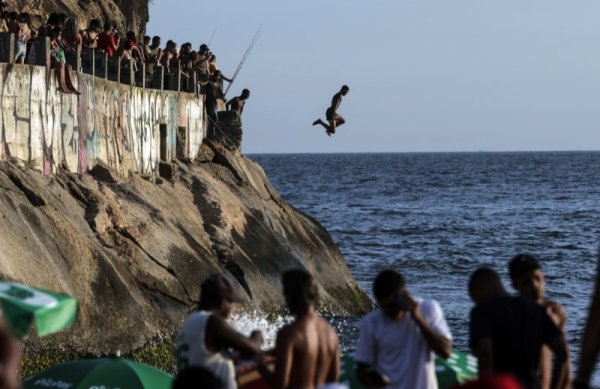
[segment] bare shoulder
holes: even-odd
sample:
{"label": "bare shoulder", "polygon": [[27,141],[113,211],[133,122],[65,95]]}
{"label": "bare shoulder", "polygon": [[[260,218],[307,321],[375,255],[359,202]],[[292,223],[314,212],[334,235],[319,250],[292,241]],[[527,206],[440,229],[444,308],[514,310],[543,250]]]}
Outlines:
{"label": "bare shoulder", "polygon": [[319,332],[325,335],[329,341],[338,343],[338,339],[337,334],[334,328],[325,320],[320,317],[318,318],[317,319],[317,325],[319,329]]}
{"label": "bare shoulder", "polygon": [[552,300],[545,300],[544,303],[547,312],[556,324],[562,327],[565,325],[566,319],[566,311],[563,305],[556,301]]}

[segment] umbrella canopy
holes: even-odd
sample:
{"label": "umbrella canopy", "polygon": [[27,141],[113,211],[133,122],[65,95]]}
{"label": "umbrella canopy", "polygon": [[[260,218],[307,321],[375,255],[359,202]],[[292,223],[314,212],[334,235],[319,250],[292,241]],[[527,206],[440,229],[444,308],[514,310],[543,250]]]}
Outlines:
{"label": "umbrella canopy", "polygon": [[95,359],[74,361],[48,369],[23,381],[23,389],[54,388],[84,389],[95,388],[144,389],[171,389],[172,377],[166,373],[151,366],[139,363],[123,358],[103,358]]}
{"label": "umbrella canopy", "polygon": [[73,297],[35,288],[14,282],[0,281],[0,302],[5,320],[17,338],[22,338],[27,334],[32,323],[35,322],[36,329],[39,336],[47,335],[70,327],[76,318],[77,310],[77,300]]}
{"label": "umbrella canopy", "polygon": [[450,357],[446,360],[436,357],[436,374],[438,381],[439,389],[452,388],[457,384],[461,384],[467,381],[476,379],[478,375],[477,366],[477,359],[473,356],[469,354],[456,351],[453,351]]}
{"label": "umbrella canopy", "polygon": [[[477,360],[471,355],[453,350],[451,357],[447,360],[436,357],[435,363],[436,375],[438,382],[439,389],[447,389],[451,388],[455,385],[470,380],[477,378]],[[351,389],[360,389],[365,388],[359,382],[355,374],[356,362],[351,354],[344,354],[341,359],[341,373],[340,382],[346,383]]]}

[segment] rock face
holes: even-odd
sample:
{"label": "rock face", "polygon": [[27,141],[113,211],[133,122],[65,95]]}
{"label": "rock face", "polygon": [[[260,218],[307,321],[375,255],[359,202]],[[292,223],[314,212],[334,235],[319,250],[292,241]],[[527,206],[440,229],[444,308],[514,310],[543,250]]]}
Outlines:
{"label": "rock face", "polygon": [[335,314],[357,313],[370,309],[370,303],[353,278],[331,237],[315,220],[285,203],[271,186],[260,166],[240,154],[205,140],[194,164],[175,162],[164,178],[121,177],[102,165],[97,165],[86,176],[63,172],[51,177],[5,162],[0,162],[0,278],[9,279],[77,296],[81,305],[76,326],[67,332],[41,339],[33,337],[27,341],[30,345],[41,348],[68,347],[85,353],[104,354],[120,350],[124,352],[139,347],[155,336],[173,333],[198,300],[200,281],[210,273],[218,271],[230,276],[248,299],[244,309],[268,312],[281,312],[283,304],[279,279],[282,270],[304,267],[317,277],[322,292],[321,310]]}
{"label": "rock face", "polygon": [[82,28],[86,26],[91,19],[109,20],[116,24],[121,35],[130,30],[134,31],[139,35],[145,31],[146,24],[149,19],[149,1],[145,0],[7,0],[7,11],[28,12],[33,16],[34,22],[34,26],[39,26],[50,13],[67,13],[69,16],[74,17],[79,21]]}

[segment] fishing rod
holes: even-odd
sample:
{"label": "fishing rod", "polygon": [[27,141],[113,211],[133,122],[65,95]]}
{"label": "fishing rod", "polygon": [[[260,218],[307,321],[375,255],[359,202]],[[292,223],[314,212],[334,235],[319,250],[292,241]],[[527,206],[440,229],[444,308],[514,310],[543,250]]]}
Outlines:
{"label": "fishing rod", "polygon": [[212,42],[214,37],[217,30],[217,29],[216,27],[213,31],[213,32],[207,45],[209,48]]}
{"label": "fishing rod", "polygon": [[260,25],[251,42],[243,56],[232,78],[232,79],[224,93],[224,96],[226,96],[230,88],[237,77],[242,68],[253,49],[260,37],[263,31],[263,27],[264,26]]}

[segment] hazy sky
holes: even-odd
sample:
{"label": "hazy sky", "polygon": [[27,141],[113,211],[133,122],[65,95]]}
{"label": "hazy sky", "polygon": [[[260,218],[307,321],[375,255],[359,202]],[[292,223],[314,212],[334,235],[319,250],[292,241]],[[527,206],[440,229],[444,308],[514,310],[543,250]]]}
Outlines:
{"label": "hazy sky", "polygon": [[[419,151],[597,150],[600,146],[600,1],[453,0],[300,0],[296,1],[278,0],[153,0],[147,34],[175,40],[179,45],[189,40],[196,49],[202,43],[207,43],[216,28],[211,47],[224,74],[231,77],[258,26],[264,25],[264,33],[227,96],[238,95],[242,88],[249,88],[252,94],[244,112],[244,152],[372,152]],[[321,127],[312,127],[311,123],[325,112],[332,96],[345,82],[351,89],[339,111],[348,121],[332,138],[327,137]]]}

